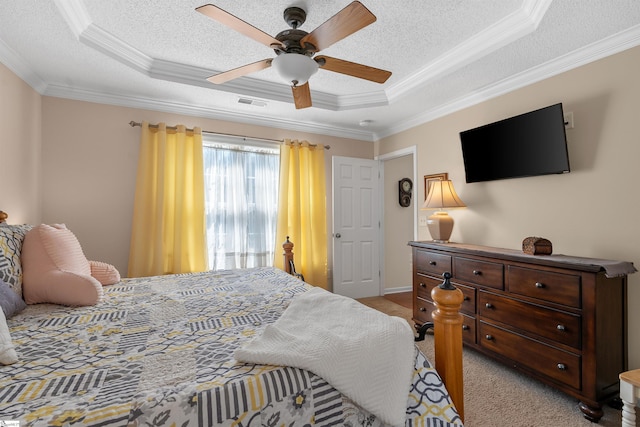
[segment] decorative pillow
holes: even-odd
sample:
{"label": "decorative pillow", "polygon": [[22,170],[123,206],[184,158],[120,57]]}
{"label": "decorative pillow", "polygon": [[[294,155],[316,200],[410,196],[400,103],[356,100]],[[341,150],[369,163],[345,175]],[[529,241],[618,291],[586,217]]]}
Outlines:
{"label": "decorative pillow", "polygon": [[18,313],[26,308],[25,302],[11,289],[7,283],[0,279],[0,311],[2,311],[7,319]]}
{"label": "decorative pillow", "polygon": [[120,281],[121,277],[118,270],[114,266],[110,264],[98,261],[90,261],[91,275],[99,281],[103,285],[109,285],[114,284]]}
{"label": "decorative pillow", "polygon": [[22,297],[22,279],[21,252],[25,234],[33,227],[30,225],[9,225],[1,222],[0,227],[0,279],[4,281],[18,296]]}
{"label": "decorative pillow", "polygon": [[22,256],[23,274],[23,291],[24,299],[27,304],[44,303],[53,303],[74,306],[94,305],[100,301],[103,295],[102,284],[95,278],[91,276],[91,268],[75,235],[63,225],[57,225],[51,226],[42,224],[35,227],[26,234],[23,244]]}
{"label": "decorative pillow", "polygon": [[18,361],[18,357],[13,344],[11,338],[5,316],[2,310],[0,310],[0,364],[5,365],[13,364]]}

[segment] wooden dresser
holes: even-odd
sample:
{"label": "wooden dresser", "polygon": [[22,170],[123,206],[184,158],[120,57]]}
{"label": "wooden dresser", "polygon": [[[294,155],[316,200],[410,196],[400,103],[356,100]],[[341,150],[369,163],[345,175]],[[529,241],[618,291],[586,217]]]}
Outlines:
{"label": "wooden dresser", "polygon": [[[579,399],[579,405],[586,418],[596,422],[603,416],[602,403],[619,392],[618,374],[627,370],[627,311],[626,302],[627,274],[635,271],[632,264],[557,255],[527,255],[520,251],[465,244],[424,242],[409,242],[413,252],[413,318],[417,327],[432,320],[431,314],[434,309],[430,291],[442,282],[442,273],[452,273],[452,283],[463,291],[463,344]],[[618,277],[608,278],[605,273],[617,268]]]}

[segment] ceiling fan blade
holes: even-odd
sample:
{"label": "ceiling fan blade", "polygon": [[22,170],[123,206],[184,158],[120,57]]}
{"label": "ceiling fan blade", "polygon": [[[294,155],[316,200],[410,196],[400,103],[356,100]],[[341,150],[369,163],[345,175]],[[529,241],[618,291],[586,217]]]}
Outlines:
{"label": "ceiling fan blade", "polygon": [[281,42],[270,35],[216,6],[211,4],[206,4],[195,9],[197,11],[208,17],[217,21],[237,31],[242,34],[255,40],[269,47],[273,47],[273,45],[282,46]]}
{"label": "ceiling fan blade", "polygon": [[324,49],[376,21],[376,17],[363,5],[358,1],[354,1],[300,40],[301,45],[305,47],[305,42],[310,43],[319,51]]}
{"label": "ceiling fan blade", "polygon": [[221,84],[236,78],[255,72],[265,69],[271,66],[272,60],[273,59],[269,58],[249,64],[224,72],[215,75],[206,79],[215,84]]}
{"label": "ceiling fan blade", "polygon": [[310,90],[308,81],[304,85],[298,86],[292,86],[292,91],[296,109],[301,109],[311,107],[312,105]]}
{"label": "ceiling fan blade", "polygon": [[384,83],[392,74],[391,72],[384,70],[356,63],[335,58],[326,56],[318,56],[314,58],[320,65],[322,69],[339,73],[379,83]]}

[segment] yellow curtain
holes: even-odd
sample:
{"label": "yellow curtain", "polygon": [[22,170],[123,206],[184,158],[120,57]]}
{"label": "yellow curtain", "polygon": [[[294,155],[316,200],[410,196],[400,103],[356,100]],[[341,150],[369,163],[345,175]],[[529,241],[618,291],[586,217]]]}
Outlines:
{"label": "yellow curtain", "polygon": [[312,146],[307,142],[285,140],[280,151],[280,178],[277,229],[276,233],[277,243],[274,265],[283,269],[282,245],[288,235],[295,245],[293,249],[297,273],[303,273],[306,283],[327,289],[327,225],[325,168],[324,147],[320,145]]}
{"label": "yellow curtain", "polygon": [[175,131],[167,129],[165,123],[159,123],[157,130],[144,121],[142,125],[129,260],[128,277],[136,277],[202,271],[207,270],[205,225],[204,177],[203,166],[202,133],[199,127],[187,133],[185,126],[179,125]]}

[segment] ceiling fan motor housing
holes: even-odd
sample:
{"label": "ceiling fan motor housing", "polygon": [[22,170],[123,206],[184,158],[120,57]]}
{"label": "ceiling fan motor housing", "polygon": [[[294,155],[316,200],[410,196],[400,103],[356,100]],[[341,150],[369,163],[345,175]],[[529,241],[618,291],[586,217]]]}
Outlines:
{"label": "ceiling fan motor housing", "polygon": [[283,44],[284,48],[275,48],[274,50],[278,55],[282,53],[297,53],[312,57],[316,50],[314,46],[307,42],[304,47],[301,45],[300,40],[308,34],[306,31],[295,29],[287,29],[277,34],[275,38]]}
{"label": "ceiling fan motor housing", "polygon": [[282,53],[296,53],[305,55],[311,57],[318,50],[310,43],[305,43],[305,47],[301,45],[300,40],[308,34],[306,31],[297,29],[306,21],[306,11],[299,7],[292,6],[285,9],[283,16],[285,21],[292,29],[283,30],[274,37],[281,42],[284,48],[274,48],[274,50],[278,55]]}
{"label": "ceiling fan motor housing", "polygon": [[284,19],[291,28],[296,29],[302,25],[306,20],[306,11],[301,8],[297,7],[289,7],[285,9],[283,15]]}

